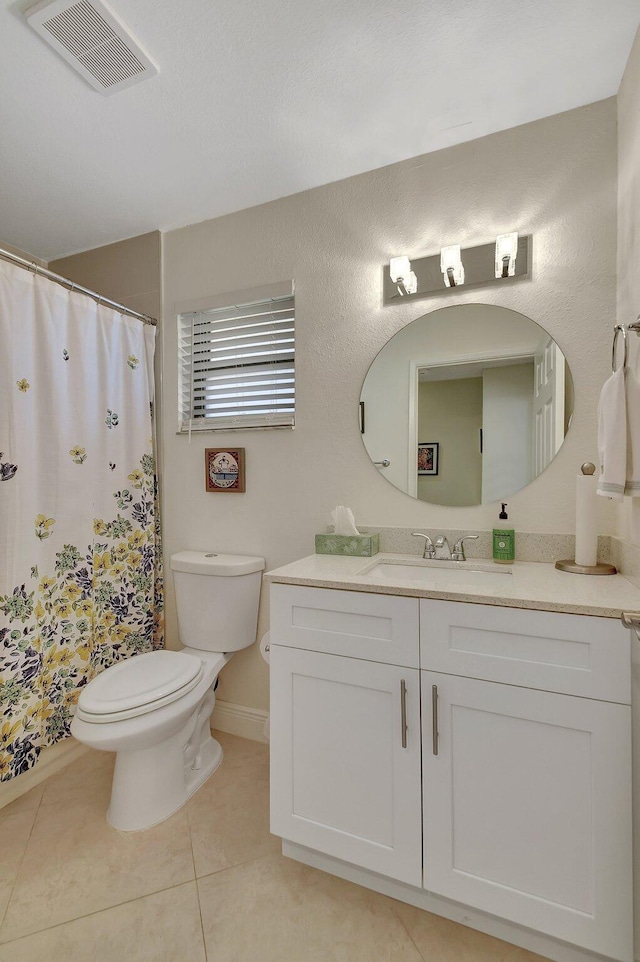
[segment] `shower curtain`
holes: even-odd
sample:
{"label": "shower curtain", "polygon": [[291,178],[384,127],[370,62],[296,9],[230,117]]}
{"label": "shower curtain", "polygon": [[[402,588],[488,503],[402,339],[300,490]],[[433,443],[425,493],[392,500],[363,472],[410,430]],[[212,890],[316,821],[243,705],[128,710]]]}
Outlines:
{"label": "shower curtain", "polygon": [[163,645],[161,552],[152,430],[154,328],[20,267],[0,261],[0,776],[2,782],[33,768],[42,749],[66,738],[80,689],[94,676],[112,663]]}

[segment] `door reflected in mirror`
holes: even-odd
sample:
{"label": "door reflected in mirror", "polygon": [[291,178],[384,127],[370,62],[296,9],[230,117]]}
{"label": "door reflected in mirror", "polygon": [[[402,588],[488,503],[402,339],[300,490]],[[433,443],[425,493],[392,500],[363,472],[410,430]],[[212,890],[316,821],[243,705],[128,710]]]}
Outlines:
{"label": "door reflected in mirror", "polygon": [[[573,412],[573,384],[565,357],[549,334],[530,318],[506,308],[477,304],[446,307],[420,317],[396,334],[380,351],[366,375],[361,394],[365,412],[363,442],[378,471],[399,489],[419,499],[436,504],[464,506],[499,501],[522,489],[547,467],[563,443]],[[423,469],[429,458],[430,470]]]}

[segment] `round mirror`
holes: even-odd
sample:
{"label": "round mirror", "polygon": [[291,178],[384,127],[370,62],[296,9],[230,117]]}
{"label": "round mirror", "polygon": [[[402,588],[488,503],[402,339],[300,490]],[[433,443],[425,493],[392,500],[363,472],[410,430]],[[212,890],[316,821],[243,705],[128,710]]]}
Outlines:
{"label": "round mirror", "polygon": [[449,306],[419,317],[397,333],[378,353],[365,378],[360,399],[360,427],[367,452],[382,475],[403,492],[432,504],[465,506],[504,500],[527,485],[550,464],[563,442],[573,412],[573,385],[566,359],[551,336],[531,319],[510,309],[480,304]]}

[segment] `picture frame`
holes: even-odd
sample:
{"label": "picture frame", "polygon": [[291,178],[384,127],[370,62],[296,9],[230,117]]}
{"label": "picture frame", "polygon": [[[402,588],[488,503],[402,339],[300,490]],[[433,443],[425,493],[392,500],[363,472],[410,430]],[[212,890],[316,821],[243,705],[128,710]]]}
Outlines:
{"label": "picture frame", "polygon": [[439,442],[419,442],[418,446],[417,469],[418,476],[434,476],[438,475],[439,467]]}
{"label": "picture frame", "polygon": [[245,448],[206,448],[205,453],[205,491],[215,493],[245,493]]}

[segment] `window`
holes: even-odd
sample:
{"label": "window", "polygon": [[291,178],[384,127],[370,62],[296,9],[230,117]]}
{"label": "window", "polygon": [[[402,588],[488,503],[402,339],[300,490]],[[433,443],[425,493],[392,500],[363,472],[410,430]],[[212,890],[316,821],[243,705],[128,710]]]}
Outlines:
{"label": "window", "polygon": [[289,293],[218,308],[181,313],[178,318],[179,414],[181,431],[293,426],[295,421],[294,326],[294,301],[292,285],[288,284]]}

